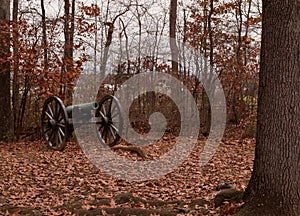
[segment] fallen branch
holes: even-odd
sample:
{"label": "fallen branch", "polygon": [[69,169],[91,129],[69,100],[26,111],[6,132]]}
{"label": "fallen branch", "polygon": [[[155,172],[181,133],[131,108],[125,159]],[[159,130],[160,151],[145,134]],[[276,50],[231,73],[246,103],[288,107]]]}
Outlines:
{"label": "fallen branch", "polygon": [[141,157],[144,159],[146,158],[146,155],[143,149],[137,146],[129,146],[121,145],[117,145],[111,148],[114,150],[118,150],[118,149],[130,151],[135,152]]}

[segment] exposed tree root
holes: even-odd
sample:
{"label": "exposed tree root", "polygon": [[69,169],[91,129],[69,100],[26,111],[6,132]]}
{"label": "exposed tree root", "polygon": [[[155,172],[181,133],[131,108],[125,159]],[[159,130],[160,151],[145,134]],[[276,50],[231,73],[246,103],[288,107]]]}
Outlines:
{"label": "exposed tree root", "polygon": [[144,159],[146,158],[146,154],[142,148],[138,146],[129,146],[121,145],[117,145],[111,148],[114,150],[119,150],[117,149],[124,150],[135,152],[141,157]]}

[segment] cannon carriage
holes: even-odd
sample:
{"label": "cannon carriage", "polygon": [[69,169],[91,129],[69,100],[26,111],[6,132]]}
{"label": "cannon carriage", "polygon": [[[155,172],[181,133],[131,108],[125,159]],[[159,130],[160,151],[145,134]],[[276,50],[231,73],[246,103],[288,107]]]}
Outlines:
{"label": "cannon carriage", "polygon": [[[122,108],[117,98],[111,95],[106,95],[98,102],[93,102],[69,106],[65,107],[65,106],[60,98],[56,96],[49,97],[45,102],[43,106],[41,119],[42,123],[42,134],[48,146],[52,149],[60,151],[64,149],[74,130],[74,125],[79,126],[82,124],[91,124],[95,125],[95,129],[100,142],[105,145],[111,147],[117,144],[120,139],[120,134],[122,133],[123,123]],[[74,113],[79,113],[74,119]]]}

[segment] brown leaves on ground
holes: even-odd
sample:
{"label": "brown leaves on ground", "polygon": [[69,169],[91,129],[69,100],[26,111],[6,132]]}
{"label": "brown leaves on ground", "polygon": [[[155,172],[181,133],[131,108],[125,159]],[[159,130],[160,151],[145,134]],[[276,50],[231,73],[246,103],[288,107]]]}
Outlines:
{"label": "brown leaves on ground", "polygon": [[[244,190],[250,177],[254,155],[254,139],[237,140],[226,138],[220,145],[217,152],[211,161],[202,167],[198,166],[199,157],[204,141],[200,141],[188,159],[178,168],[162,178],[140,182],[129,182],[111,177],[95,167],[89,161],[76,143],[68,143],[67,147],[62,153],[48,149],[43,141],[34,142],[0,143],[1,154],[0,163],[0,192],[0,214],[5,215],[141,215],[218,215],[230,213],[234,207],[225,203],[224,207],[214,208],[213,199],[217,192],[215,188],[221,182],[229,182],[238,189]],[[132,159],[140,157],[136,153],[130,152]],[[163,139],[160,145],[168,145],[169,140]],[[160,149],[157,144],[154,152]],[[122,196],[124,200],[119,201]]]}

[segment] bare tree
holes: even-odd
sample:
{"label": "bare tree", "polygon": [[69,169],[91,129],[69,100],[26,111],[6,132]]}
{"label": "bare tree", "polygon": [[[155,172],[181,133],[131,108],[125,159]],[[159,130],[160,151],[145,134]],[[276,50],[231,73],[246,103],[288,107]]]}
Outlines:
{"label": "bare tree", "polygon": [[112,21],[106,21],[104,24],[109,27],[108,28],[105,45],[104,48],[104,52],[102,58],[101,64],[100,71],[101,76],[104,77],[105,75],[106,68],[108,57],[109,52],[109,48],[112,42],[115,25],[116,20],[130,10],[128,5],[123,11],[114,17]]}
{"label": "bare tree", "polygon": [[178,73],[178,49],[176,41],[176,29],[177,11],[177,0],[170,0],[170,6],[169,29],[170,45],[172,61],[172,73],[175,75],[179,74]]}
{"label": "bare tree", "polygon": [[[46,16],[44,0],[41,0],[42,19],[42,36],[43,52],[44,52],[43,55],[44,67],[44,71],[47,71],[49,66],[48,63],[48,48],[47,35],[46,20]],[[15,1],[17,0],[13,0]]]}
{"label": "bare tree", "polygon": [[[62,73],[67,73],[74,70],[73,52],[74,50],[74,32],[75,12],[75,0],[72,0],[72,5],[69,0],[65,0],[64,11],[65,9],[64,22],[64,35],[65,39],[64,52],[63,62],[62,69]],[[61,94],[64,92],[66,99],[66,104],[71,104],[72,98],[72,90],[71,86],[68,86],[68,83],[65,83],[64,86],[61,86]]]}
{"label": "bare tree", "polygon": [[0,140],[4,140],[7,139],[12,126],[11,121],[11,104],[10,81],[10,64],[8,59],[10,50],[9,48],[10,38],[9,32],[10,6],[10,0],[0,0],[0,48],[1,46],[0,53],[0,105],[1,103],[0,110],[0,121],[1,125],[0,134]]}
{"label": "bare tree", "polygon": [[12,99],[13,125],[14,133],[16,137],[17,141],[19,138],[20,130],[20,126],[18,123],[19,119],[19,115],[20,97],[20,90],[19,92],[20,86],[20,77],[19,64],[20,60],[19,45],[19,23],[18,19],[19,1],[17,0],[13,0],[13,32],[12,30],[13,35],[12,39],[13,45],[13,77],[12,90],[13,88],[12,95]]}

